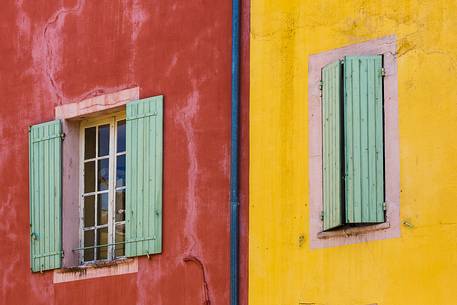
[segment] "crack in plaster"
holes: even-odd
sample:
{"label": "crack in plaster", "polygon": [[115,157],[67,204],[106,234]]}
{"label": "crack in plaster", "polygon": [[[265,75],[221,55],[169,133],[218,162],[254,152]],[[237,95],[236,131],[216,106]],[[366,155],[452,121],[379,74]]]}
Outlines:
{"label": "crack in plaster", "polygon": [[[114,92],[133,87],[136,84],[130,83],[113,87],[101,87],[97,86],[73,99],[66,96],[55,78],[55,73],[60,64],[61,58],[57,52],[61,46],[61,40],[59,37],[59,31],[61,30],[67,16],[71,14],[80,15],[86,3],[86,0],[78,0],[76,4],[70,8],[61,8],[52,15],[44,25],[41,35],[35,43],[34,57],[38,60],[38,64],[42,66],[42,70],[49,85],[50,90],[57,98],[57,104],[61,105],[65,101],[78,101],[100,95]],[[147,18],[144,11],[140,10],[135,2],[131,17],[136,27],[132,34],[132,43],[136,42],[139,32],[139,27]]]}
{"label": "crack in plaster", "polygon": [[[195,224],[197,220],[197,183],[198,167],[197,150],[195,142],[195,134],[193,124],[193,119],[199,108],[198,102],[199,98],[199,92],[194,89],[190,96],[188,97],[186,106],[177,114],[177,122],[181,125],[184,130],[187,142],[187,147],[189,159],[189,164],[187,176],[187,180],[186,205],[187,209],[186,222],[185,226],[190,240],[190,244],[187,251],[191,253],[196,245],[198,248],[197,238],[194,233]],[[201,249],[197,249],[198,254]]]}
{"label": "crack in plaster", "polygon": [[[75,6],[71,8],[62,8],[57,11],[47,22],[44,27],[43,32],[43,37],[45,44],[46,48],[45,69],[45,73],[51,86],[59,101],[60,104],[64,98],[64,93],[63,95],[62,89],[57,86],[56,81],[53,74],[58,63],[59,59],[56,59],[54,49],[60,47],[60,41],[57,37],[56,33],[47,35],[51,27],[54,27],[54,32],[61,28],[66,16],[70,14],[75,14],[79,15],[81,13],[82,9],[85,4],[85,0],[78,0]],[[53,42],[49,42],[51,38]]]}

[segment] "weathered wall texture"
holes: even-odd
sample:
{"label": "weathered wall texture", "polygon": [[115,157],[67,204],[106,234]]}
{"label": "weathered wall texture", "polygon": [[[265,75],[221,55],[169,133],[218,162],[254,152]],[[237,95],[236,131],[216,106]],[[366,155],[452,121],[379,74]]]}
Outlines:
{"label": "weathered wall texture", "polygon": [[[250,144],[250,174],[249,305],[317,304],[322,305],[396,305],[455,304],[457,299],[457,173],[457,133],[457,77],[457,5],[455,1],[371,1],[353,0],[349,1],[253,0],[251,5],[251,73]],[[309,242],[308,94],[308,61],[309,55],[389,35],[397,35],[399,124],[400,148],[400,221],[406,221],[414,227],[402,226],[400,238],[366,242],[351,245],[311,250]]]}
{"label": "weathered wall texture", "polygon": [[[0,11],[0,91],[1,95],[0,120],[0,263],[0,304],[114,304],[189,304],[228,304],[229,290],[229,179],[231,1],[179,1],[113,0],[99,1],[54,0],[28,1],[18,0],[4,2]],[[54,119],[54,106],[139,85],[141,98],[161,94],[165,95],[164,154],[163,253],[150,258],[141,257],[138,262],[138,273],[53,285],[52,272],[32,275],[29,264],[28,155],[28,125]],[[244,156],[242,160],[242,203],[247,202],[247,128],[243,128]],[[248,81],[246,64],[242,81],[242,123],[247,121]],[[245,237],[242,241],[242,301],[246,304],[246,257],[247,241]],[[243,33],[248,33],[249,4],[244,4]],[[243,62],[248,60],[248,35],[243,34]],[[242,237],[247,235],[246,213],[242,213]],[[204,279],[208,286],[208,296],[205,292]]]}

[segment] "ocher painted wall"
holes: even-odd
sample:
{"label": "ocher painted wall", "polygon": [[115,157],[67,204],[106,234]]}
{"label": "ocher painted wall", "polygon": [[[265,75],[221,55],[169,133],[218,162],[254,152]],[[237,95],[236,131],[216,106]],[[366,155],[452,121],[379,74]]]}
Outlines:
{"label": "ocher painted wall", "polygon": [[[251,4],[251,89],[250,124],[250,176],[249,305],[323,304],[328,305],[416,305],[427,304],[448,305],[457,304],[457,63],[457,3],[453,1],[417,1],[397,0],[379,1],[253,0]],[[397,35],[398,61],[400,160],[400,198],[401,220],[413,224],[413,229],[402,225],[401,238],[369,242],[331,248],[310,250],[309,243],[308,110],[308,55],[387,35]]]}

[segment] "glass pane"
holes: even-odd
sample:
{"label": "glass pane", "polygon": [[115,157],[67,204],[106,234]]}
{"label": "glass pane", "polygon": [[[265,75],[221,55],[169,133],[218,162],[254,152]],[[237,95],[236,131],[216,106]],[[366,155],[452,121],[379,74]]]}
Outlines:
{"label": "glass pane", "polygon": [[125,168],[126,156],[124,155],[122,155],[117,157],[116,168],[116,187],[126,186],[125,185]]}
{"label": "glass pane", "polygon": [[108,193],[102,193],[104,194],[99,194],[97,200],[98,200],[97,205],[98,205],[97,214],[97,224],[98,226],[103,225],[108,223]]}
{"label": "glass pane", "polygon": [[105,156],[109,154],[109,142],[110,130],[109,125],[102,125],[98,127],[98,137],[99,135],[98,142],[98,156]]}
{"label": "glass pane", "polygon": [[126,121],[124,120],[117,122],[117,152],[124,152],[126,149]]}
{"label": "glass pane", "polygon": [[[108,228],[97,229],[97,245],[103,245],[108,244]],[[107,248],[106,246],[104,247],[97,248],[97,260],[106,259],[107,259]]]}
{"label": "glass pane", "polygon": [[120,190],[116,191],[116,201],[115,220],[117,222],[126,220],[125,219],[125,190]]}
{"label": "glass pane", "polygon": [[87,193],[94,192],[95,190],[95,161],[92,161],[84,163],[84,192]]}
{"label": "glass pane", "polygon": [[85,148],[84,158],[87,159],[95,158],[96,152],[96,127],[92,127],[90,128],[86,128],[85,131],[84,149]]}
{"label": "glass pane", "polygon": [[[124,242],[125,240],[125,225],[123,224],[118,224],[120,225],[116,225],[115,234],[115,243]],[[115,247],[115,256],[117,257],[121,257],[125,255],[125,245],[123,244],[116,244]]]}
{"label": "glass pane", "polygon": [[88,196],[84,197],[84,227],[91,227],[95,225],[95,196],[91,195],[93,196]]}
{"label": "glass pane", "polygon": [[[84,231],[84,247],[87,247],[94,246],[94,239],[95,235],[94,234],[94,230],[87,230],[89,231]],[[94,250],[93,248],[91,249],[85,249],[84,252],[84,261],[93,261],[94,259]]]}
{"label": "glass pane", "polygon": [[98,191],[107,190],[109,186],[109,159],[105,159],[101,160],[98,160]]}

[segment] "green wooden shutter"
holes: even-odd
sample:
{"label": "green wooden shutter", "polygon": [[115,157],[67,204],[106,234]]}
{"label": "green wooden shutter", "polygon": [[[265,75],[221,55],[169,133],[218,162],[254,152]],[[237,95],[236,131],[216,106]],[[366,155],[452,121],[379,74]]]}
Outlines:
{"label": "green wooden shutter", "polygon": [[383,116],[382,71],[382,56],[376,56],[349,56],[344,58],[344,92],[345,96],[344,103],[344,109],[345,159],[345,167],[346,177],[345,181],[346,223],[376,223],[384,221],[384,179]]}
{"label": "green wooden shutter", "polygon": [[53,269],[60,268],[61,264],[62,245],[61,240],[61,148],[62,137],[61,125],[59,120],[49,122],[32,126],[29,131],[29,151],[30,211],[31,257],[31,270],[35,272]]}
{"label": "green wooden shutter", "polygon": [[126,256],[130,257],[160,253],[162,248],[162,150],[163,116],[163,96],[158,96],[133,102],[127,104],[126,147],[126,235]]}
{"label": "green wooden shutter", "polygon": [[342,177],[342,113],[341,105],[342,101],[341,97],[342,83],[342,70],[340,60],[324,67],[322,71],[322,104],[323,140],[323,229],[326,230],[334,228],[343,224]]}

